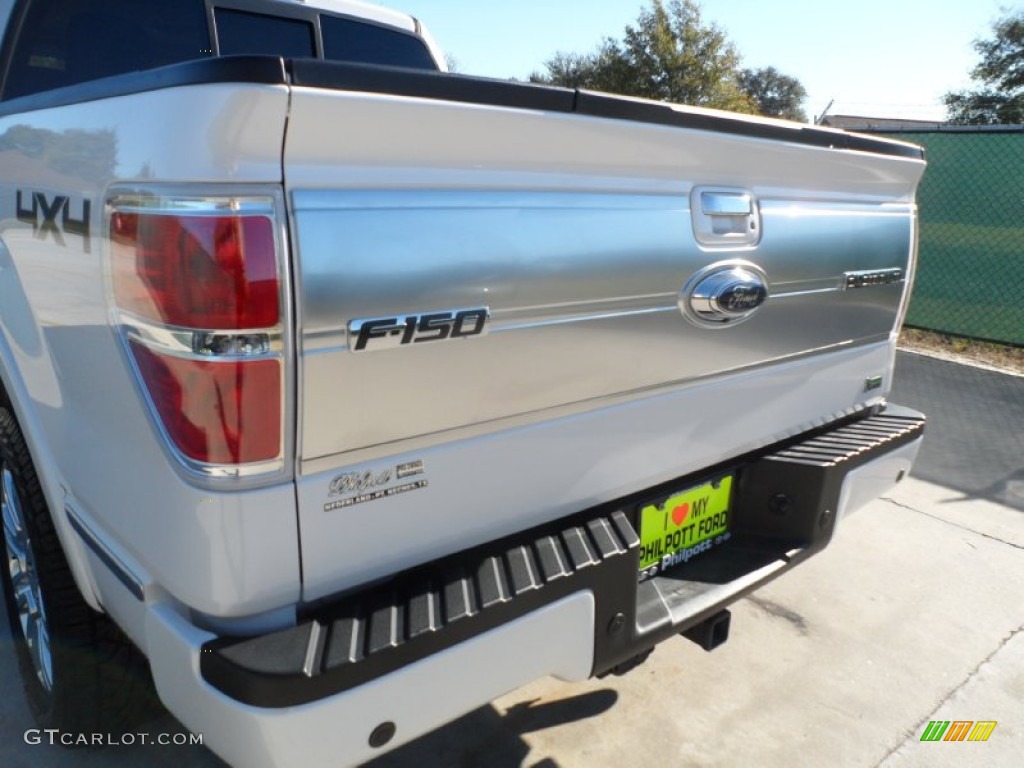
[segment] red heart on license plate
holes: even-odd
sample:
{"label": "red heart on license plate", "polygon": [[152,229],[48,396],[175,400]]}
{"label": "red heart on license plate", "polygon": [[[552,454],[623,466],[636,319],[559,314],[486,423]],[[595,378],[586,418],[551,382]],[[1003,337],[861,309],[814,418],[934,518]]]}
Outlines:
{"label": "red heart on license plate", "polygon": [[689,503],[685,503],[673,509],[672,514],[672,519],[676,526],[681,525],[687,518],[689,510]]}

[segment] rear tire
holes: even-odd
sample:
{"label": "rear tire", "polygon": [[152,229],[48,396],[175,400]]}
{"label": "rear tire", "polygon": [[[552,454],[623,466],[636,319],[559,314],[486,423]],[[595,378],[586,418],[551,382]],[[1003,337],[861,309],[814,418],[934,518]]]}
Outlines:
{"label": "rear tire", "polygon": [[112,733],[159,712],[148,665],[142,655],[108,617],[93,610],[82,598],[66,560],[21,430],[9,410],[0,406],[0,504],[3,514],[3,546],[0,550],[0,579],[23,685],[32,714],[40,726],[74,734]]}

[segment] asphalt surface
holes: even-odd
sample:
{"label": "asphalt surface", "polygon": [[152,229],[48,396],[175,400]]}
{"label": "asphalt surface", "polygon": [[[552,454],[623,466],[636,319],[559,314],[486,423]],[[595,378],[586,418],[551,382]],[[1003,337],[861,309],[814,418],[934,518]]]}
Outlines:
{"label": "asphalt surface", "polygon": [[[845,520],[828,550],[734,606],[730,641],[710,654],[682,639],[662,643],[647,663],[624,677],[570,684],[541,679],[373,762],[372,768],[439,766],[696,766],[837,766],[901,768],[913,766],[1019,766],[1024,764],[1024,431],[1024,379],[901,352],[892,400],[925,411],[930,418],[924,447],[913,475],[887,496]],[[24,743],[23,732],[32,727],[9,649],[0,651],[0,766],[223,766],[215,756],[199,747],[117,747],[85,752]],[[930,720],[998,722],[987,742],[921,742],[921,735]],[[166,714],[140,729],[153,734],[185,730]]]}
{"label": "asphalt surface", "polygon": [[1024,511],[1024,378],[915,354],[900,353],[891,401],[911,406],[929,415],[928,434],[913,473],[915,477],[959,491],[971,498],[985,499]]}

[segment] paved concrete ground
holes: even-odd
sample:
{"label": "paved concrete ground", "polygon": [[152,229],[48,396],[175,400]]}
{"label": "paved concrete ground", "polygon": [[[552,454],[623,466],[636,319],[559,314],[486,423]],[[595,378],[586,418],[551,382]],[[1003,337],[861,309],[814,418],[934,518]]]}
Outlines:
{"label": "paved concrete ground", "polygon": [[[829,551],[735,606],[730,642],[709,655],[683,639],[660,646],[648,663],[625,678],[571,685],[545,680],[511,694],[449,728],[379,761],[375,768],[424,765],[423,755],[434,754],[438,765],[485,766],[765,766],[1020,766],[1024,761],[1024,607],[1024,546],[930,513],[931,504],[948,505],[943,515],[982,515],[1002,509],[958,498],[935,486],[911,479],[890,497],[852,516]],[[920,743],[923,727],[930,719],[999,721],[988,743]]]}
{"label": "paved concrete ground", "polygon": [[911,405],[929,416],[928,436],[913,474],[918,478],[959,491],[968,497],[991,500],[1024,513],[1024,378],[915,354],[901,353],[898,359],[893,401]]}
{"label": "paved concrete ground", "polygon": [[[682,639],[662,644],[647,663],[627,676],[571,685],[543,679],[375,762],[371,768],[438,766],[697,766],[887,766],[1019,766],[1024,764],[1024,497],[1024,379],[901,354],[895,401],[922,409],[931,416],[925,447],[914,477],[846,521],[828,551],[734,606],[731,641],[711,654]],[[210,753],[194,748],[121,748],[86,754],[23,744],[22,732],[31,725],[19,693],[12,659],[0,648],[0,687],[9,694],[0,705],[0,766],[49,766],[220,765]],[[998,720],[990,739],[983,743],[921,743],[920,734],[932,720]],[[147,728],[153,733],[179,730],[167,716]]]}

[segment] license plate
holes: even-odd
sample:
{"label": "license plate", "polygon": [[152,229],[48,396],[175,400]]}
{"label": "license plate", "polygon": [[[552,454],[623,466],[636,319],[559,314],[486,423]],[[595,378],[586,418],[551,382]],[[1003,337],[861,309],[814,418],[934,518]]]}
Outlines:
{"label": "license plate", "polygon": [[675,493],[662,502],[643,506],[640,511],[640,532],[641,546],[640,569],[646,577],[681,564],[729,539],[729,511],[733,476],[727,475],[714,481]]}

